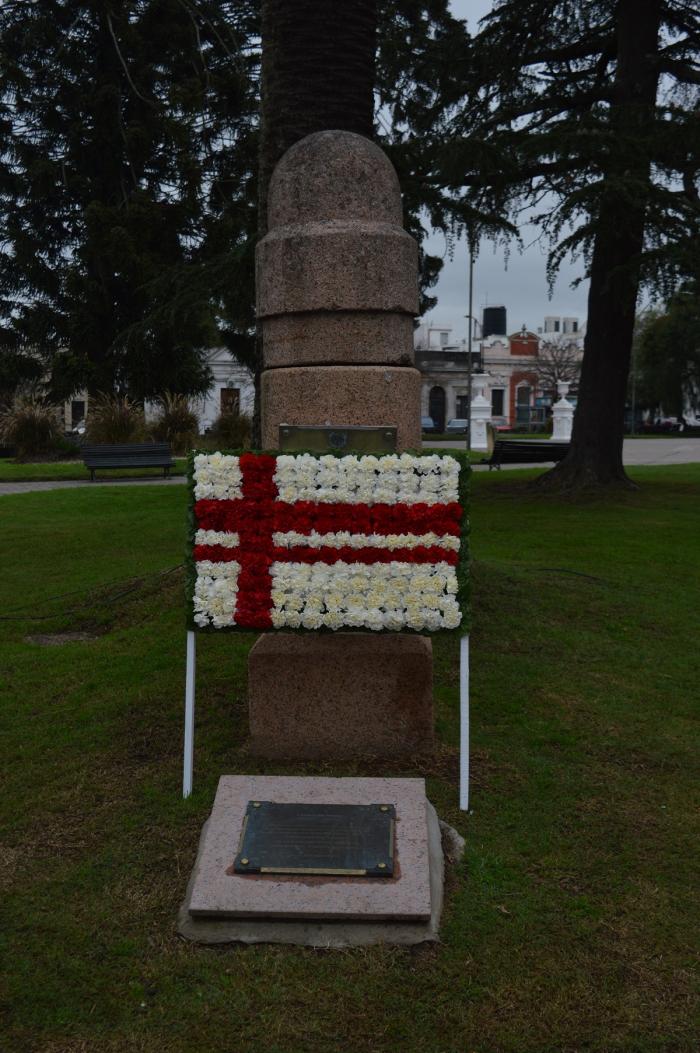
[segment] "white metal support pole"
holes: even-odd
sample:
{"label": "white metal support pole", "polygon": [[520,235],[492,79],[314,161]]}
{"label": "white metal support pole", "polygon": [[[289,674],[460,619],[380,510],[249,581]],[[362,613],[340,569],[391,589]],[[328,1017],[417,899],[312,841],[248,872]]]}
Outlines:
{"label": "white metal support pole", "polygon": [[187,631],[186,660],[185,713],[183,772],[183,798],[187,798],[192,793],[193,779],[194,729],[195,701],[196,640],[195,631]]}
{"label": "white metal support pole", "polygon": [[469,635],[463,635],[460,641],[460,673],[459,677],[460,691],[460,786],[459,793],[461,810],[468,811],[469,805]]}

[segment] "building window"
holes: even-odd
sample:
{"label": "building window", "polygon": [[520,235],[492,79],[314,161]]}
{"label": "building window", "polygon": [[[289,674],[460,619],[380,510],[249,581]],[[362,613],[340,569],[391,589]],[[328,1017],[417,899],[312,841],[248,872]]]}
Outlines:
{"label": "building window", "polygon": [[448,332],[440,332],[439,337],[440,335],[440,345],[443,347],[447,345],[448,341],[448,336],[449,336]]}
{"label": "building window", "polygon": [[572,324],[572,330],[573,334],[578,332],[578,321],[573,319]]}
{"label": "building window", "polygon": [[517,388],[516,393],[516,425],[523,426],[529,425],[531,409],[530,405],[532,389],[528,385],[524,385]]}
{"label": "building window", "polygon": [[446,397],[444,389],[439,386],[435,386],[430,389],[429,396],[429,414],[433,421],[437,432],[443,432],[445,425],[445,419]]}
{"label": "building window", "polygon": [[85,400],[75,400],[71,402],[71,427],[74,428],[84,420],[85,416]]}
{"label": "building window", "polygon": [[504,416],[504,389],[492,389],[491,394],[491,403],[492,401],[491,410],[492,416]]}
{"label": "building window", "polygon": [[557,318],[554,322],[554,332],[558,333],[559,331],[560,333],[560,322]]}
{"label": "building window", "polygon": [[469,419],[470,414],[469,409],[469,401],[467,395],[458,395],[456,399],[456,414],[458,419]]}
{"label": "building window", "polygon": [[227,387],[220,390],[220,410],[221,414],[238,414],[240,409],[240,389]]}

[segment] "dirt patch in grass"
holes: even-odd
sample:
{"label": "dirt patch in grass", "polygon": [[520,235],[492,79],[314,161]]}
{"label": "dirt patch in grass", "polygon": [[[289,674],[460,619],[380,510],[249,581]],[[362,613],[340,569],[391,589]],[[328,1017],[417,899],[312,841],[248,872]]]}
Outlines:
{"label": "dirt patch in grass", "polygon": [[46,647],[55,646],[61,646],[66,644],[80,642],[78,643],[90,642],[99,638],[98,634],[81,631],[71,631],[73,632],[51,633],[45,633],[28,635],[24,638],[26,642]]}

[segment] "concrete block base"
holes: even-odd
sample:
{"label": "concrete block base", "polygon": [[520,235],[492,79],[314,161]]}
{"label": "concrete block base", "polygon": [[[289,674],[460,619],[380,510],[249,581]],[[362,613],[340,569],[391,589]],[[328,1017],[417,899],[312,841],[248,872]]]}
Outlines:
{"label": "concrete block base", "polygon": [[427,637],[396,634],[371,635],[364,633],[306,634],[279,633],[261,636],[250,652],[248,692],[252,754],[269,759],[320,760],[380,756],[405,756],[431,748],[433,741],[432,668],[432,642]]}

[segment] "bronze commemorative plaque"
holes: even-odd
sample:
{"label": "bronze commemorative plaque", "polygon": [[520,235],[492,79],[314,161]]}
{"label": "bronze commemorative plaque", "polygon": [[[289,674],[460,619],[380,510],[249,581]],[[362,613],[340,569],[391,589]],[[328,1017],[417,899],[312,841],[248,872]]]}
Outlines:
{"label": "bronze commemorative plaque", "polygon": [[275,803],[270,801],[250,801],[247,806],[238,851],[234,861],[234,873],[329,875],[358,876],[372,878],[392,877],[394,872],[394,840],[395,806],[384,803],[361,805]]}
{"label": "bronze commemorative plaque", "polygon": [[279,428],[279,448],[283,451],[291,451],[306,450],[310,452],[325,452],[332,450],[337,452],[384,453],[396,452],[397,432],[396,426],[358,426],[342,425],[314,426],[297,426],[282,424]]}

